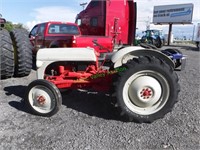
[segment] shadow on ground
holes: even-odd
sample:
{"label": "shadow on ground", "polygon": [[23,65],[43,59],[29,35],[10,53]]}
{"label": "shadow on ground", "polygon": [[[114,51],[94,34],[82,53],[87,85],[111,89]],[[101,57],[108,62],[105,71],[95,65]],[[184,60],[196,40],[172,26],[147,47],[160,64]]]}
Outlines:
{"label": "shadow on ground", "polygon": [[[91,92],[74,90],[69,93],[62,93],[63,105],[64,105],[68,108],[87,114],[87,115],[105,119],[114,120],[124,121],[120,115],[118,110],[115,106],[115,101],[109,96],[103,93]],[[27,86],[23,86],[20,85],[16,86],[9,86],[4,88],[4,91],[6,91],[6,95],[14,95],[21,98],[21,100],[19,101],[11,101],[10,100],[9,105],[20,111],[27,112],[25,113],[30,113],[28,109],[26,107],[24,101],[24,97]]]}
{"label": "shadow on ground", "polygon": [[19,86],[9,86],[4,88],[4,91],[7,93],[5,93],[7,96],[14,95],[21,98],[21,100],[19,101],[11,101],[10,100],[9,105],[20,111],[26,112],[27,113],[29,112],[24,103],[24,96],[27,86],[17,85]]}
{"label": "shadow on ground", "polygon": [[[90,116],[95,116],[101,118],[115,120],[122,120],[122,116],[121,118],[118,109],[115,107],[116,101],[108,95],[107,95],[103,93],[90,92],[86,92],[75,90],[70,93],[71,94],[67,94],[63,93],[62,95],[63,99],[63,105],[66,105],[67,107],[89,115]],[[125,121],[124,119],[123,121]]]}

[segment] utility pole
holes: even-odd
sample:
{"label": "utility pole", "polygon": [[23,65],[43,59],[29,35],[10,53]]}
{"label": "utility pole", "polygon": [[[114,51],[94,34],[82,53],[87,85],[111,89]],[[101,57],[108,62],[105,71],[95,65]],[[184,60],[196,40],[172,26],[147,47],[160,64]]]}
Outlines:
{"label": "utility pole", "polygon": [[192,41],[194,41],[195,31],[196,26],[194,24],[193,29]]}
{"label": "utility pole", "polygon": [[146,22],[146,30],[150,30],[150,17],[148,15],[148,20],[144,21]]}
{"label": "utility pole", "polygon": [[84,11],[86,4],[87,6],[87,2],[83,3],[80,3],[80,7],[81,5]]}

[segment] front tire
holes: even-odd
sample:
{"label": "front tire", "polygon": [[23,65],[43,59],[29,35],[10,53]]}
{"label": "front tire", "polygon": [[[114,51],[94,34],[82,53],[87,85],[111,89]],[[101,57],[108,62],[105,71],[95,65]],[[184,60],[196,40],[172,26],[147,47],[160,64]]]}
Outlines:
{"label": "front tire", "polygon": [[130,121],[134,121],[142,123],[148,123],[152,122],[157,119],[165,117],[163,116],[172,110],[172,108],[177,101],[179,91],[179,87],[178,80],[177,76],[170,66],[169,66],[164,62],[152,56],[143,57],[135,58],[126,64],[122,65],[128,69],[124,72],[120,73],[117,81],[115,88],[116,93],[115,93],[119,108],[122,112],[121,114],[125,116]]}
{"label": "front tire", "polygon": [[61,106],[62,102],[62,97],[60,92],[58,88],[52,83],[46,80],[39,79],[32,82],[28,85],[28,88],[25,97],[25,103],[26,105],[32,113],[40,116],[44,116],[49,117],[57,113],[59,110]]}

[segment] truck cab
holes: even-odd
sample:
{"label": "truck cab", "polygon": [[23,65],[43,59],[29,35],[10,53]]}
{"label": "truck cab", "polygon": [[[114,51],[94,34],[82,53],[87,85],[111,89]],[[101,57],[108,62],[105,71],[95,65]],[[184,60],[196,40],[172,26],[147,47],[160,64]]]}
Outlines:
{"label": "truck cab", "polygon": [[[85,10],[81,11],[77,16],[76,19],[76,23],[78,24],[83,36],[84,35],[108,36],[113,38],[114,45],[115,44],[132,45],[134,39],[136,26],[136,3],[130,0],[131,1],[100,1],[92,0],[88,5]],[[117,8],[118,10],[115,9]],[[120,13],[123,12],[125,13]]]}
{"label": "truck cab", "polygon": [[36,54],[39,48],[46,48],[65,47],[72,47],[72,40],[74,35],[81,35],[81,33],[77,25],[74,23],[59,22],[53,21],[55,22],[47,22],[38,24],[33,27],[29,35],[30,40],[33,46],[34,46],[33,53]]}

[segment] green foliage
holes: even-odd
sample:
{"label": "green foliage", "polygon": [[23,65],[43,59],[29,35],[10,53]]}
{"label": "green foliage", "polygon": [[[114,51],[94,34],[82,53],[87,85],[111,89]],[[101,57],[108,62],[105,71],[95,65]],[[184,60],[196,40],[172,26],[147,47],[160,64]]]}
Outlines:
{"label": "green foliage", "polygon": [[12,22],[7,21],[5,24],[4,28],[9,31],[13,30],[13,26]]}
{"label": "green foliage", "polygon": [[15,28],[18,28],[23,29],[21,28],[28,30],[22,26],[24,25],[20,23],[16,24],[11,23],[13,22],[7,21],[5,24],[4,28],[9,31],[11,31]]}

